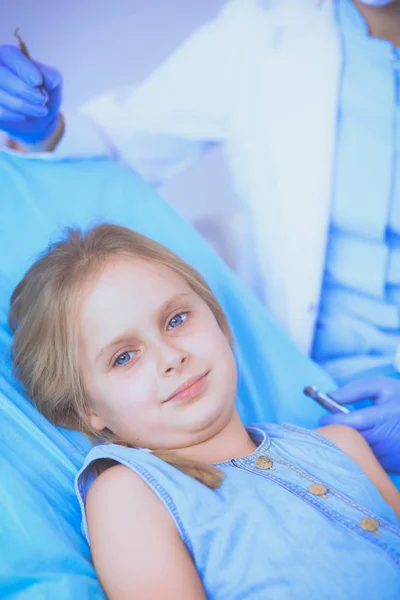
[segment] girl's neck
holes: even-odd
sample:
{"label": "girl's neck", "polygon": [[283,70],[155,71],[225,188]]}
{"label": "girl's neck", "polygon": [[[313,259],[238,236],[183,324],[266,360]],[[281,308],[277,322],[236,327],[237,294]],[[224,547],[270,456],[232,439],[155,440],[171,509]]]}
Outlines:
{"label": "girl's neck", "polygon": [[400,2],[399,0],[382,7],[369,7],[359,0],[353,0],[353,2],[366,21],[371,36],[373,37],[390,41],[395,47],[400,47]]}
{"label": "girl's neck", "polygon": [[175,450],[176,454],[192,460],[196,460],[205,463],[210,464],[222,462],[236,458],[242,458],[249,455],[255,451],[257,447],[249,435],[238,414],[236,408],[228,424],[215,435],[207,440],[196,445]]}

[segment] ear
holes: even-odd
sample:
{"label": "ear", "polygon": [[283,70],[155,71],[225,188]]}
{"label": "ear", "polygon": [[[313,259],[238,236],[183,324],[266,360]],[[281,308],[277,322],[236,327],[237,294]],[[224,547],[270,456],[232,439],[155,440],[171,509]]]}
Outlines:
{"label": "ear", "polygon": [[106,426],[102,419],[98,416],[96,412],[91,409],[84,415],[84,420],[88,423],[93,430],[98,431],[103,431],[106,427]]}

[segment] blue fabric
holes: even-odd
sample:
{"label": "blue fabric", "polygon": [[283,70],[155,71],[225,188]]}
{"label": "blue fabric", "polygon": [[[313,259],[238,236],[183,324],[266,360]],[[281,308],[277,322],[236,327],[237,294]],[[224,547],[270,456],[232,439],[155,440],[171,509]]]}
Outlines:
{"label": "blue fabric", "polygon": [[[357,464],[328,440],[304,429],[268,424],[248,429],[258,447],[251,456],[218,464],[226,476],[220,488],[213,491],[148,452],[110,444],[97,447],[91,451],[77,480],[77,488],[83,513],[83,528],[89,540],[84,506],[87,493],[95,477],[92,466],[96,459],[108,457],[123,464],[134,471],[153,489],[169,511],[201,577],[207,596],[211,600],[259,600],[263,599],[286,600],[293,597],[311,600],[323,600],[378,598],[382,600],[392,600],[400,596],[400,527],[396,515]],[[379,520],[379,534],[367,532],[359,525],[368,516]],[[325,498],[318,497],[309,490],[311,484],[323,484],[327,489]],[[272,459],[272,469],[262,469],[256,462],[262,456]]]}
{"label": "blue fabric", "polygon": [[395,50],[389,42],[369,37],[366,23],[351,0],[340,0],[336,5],[341,34],[343,59],[338,117],[335,182],[333,192],[331,221],[319,315],[312,355],[331,375],[339,384],[362,374],[365,370],[393,364],[400,341],[400,71],[393,62],[400,57],[400,50]]}
{"label": "blue fabric", "polygon": [[287,421],[314,428],[324,410],[302,395],[303,386],[313,384],[324,390],[333,388],[332,380],[300,353],[282,332],[261,304],[253,297],[192,228],[146,184],[128,169],[103,159],[47,161],[25,158],[0,151],[0,351],[5,358],[0,364],[0,403],[1,421],[0,496],[2,503],[0,518],[1,545],[7,549],[0,562],[1,598],[40,600],[47,598],[67,599],[104,598],[90,562],[88,549],[80,532],[79,506],[73,490],[74,477],[90,445],[83,437],[74,432],[64,432],[52,426],[32,408],[11,375],[8,351],[10,332],[5,324],[8,299],[13,288],[40,251],[59,236],[61,227],[67,225],[89,226],[100,221],[111,221],[133,228],[165,244],[189,262],[205,276],[226,312],[236,338],[239,381],[237,404],[244,421]]}

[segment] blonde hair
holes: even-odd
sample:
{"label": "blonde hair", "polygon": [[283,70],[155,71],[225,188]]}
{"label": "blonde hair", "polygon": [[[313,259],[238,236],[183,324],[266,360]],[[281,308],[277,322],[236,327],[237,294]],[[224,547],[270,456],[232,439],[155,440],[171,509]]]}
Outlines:
{"label": "blonde hair", "polygon": [[[15,374],[22,382],[28,395],[41,413],[56,425],[80,431],[92,440],[102,440],[127,445],[108,429],[98,432],[91,428],[85,416],[90,408],[90,402],[84,387],[78,362],[76,321],[75,316],[84,284],[111,259],[124,257],[138,259],[167,267],[182,277],[198,296],[202,298],[213,314],[220,328],[232,346],[232,336],[225,314],[206,282],[196,271],[167,248],[144,236],[127,228],[111,224],[101,224],[84,233],[78,229],[67,229],[65,239],[50,245],[46,252],[32,265],[14,291],[11,298],[9,316],[9,324],[14,334],[11,352]],[[222,472],[212,466],[182,458],[171,451],[153,451],[157,456],[212,488],[219,487],[223,477]]]}

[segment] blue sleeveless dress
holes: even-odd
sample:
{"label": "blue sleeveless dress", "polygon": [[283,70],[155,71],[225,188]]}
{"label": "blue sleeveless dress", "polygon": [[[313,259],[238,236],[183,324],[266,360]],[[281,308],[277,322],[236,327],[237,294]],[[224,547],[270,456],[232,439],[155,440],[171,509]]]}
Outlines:
{"label": "blue sleeveless dress", "polygon": [[98,459],[109,458],[130,468],[146,481],[168,510],[198,570],[209,600],[322,600],[394,600],[400,598],[400,527],[396,515],[356,463],[329,440],[311,431],[290,425],[260,424],[247,429],[258,447],[255,452],[246,458],[230,460],[217,465],[226,475],[220,488],[212,490],[146,451],[109,444],[93,447],[76,479],[76,490],[82,509],[84,534],[90,544],[85,514],[85,498],[95,475],[93,465]]}

